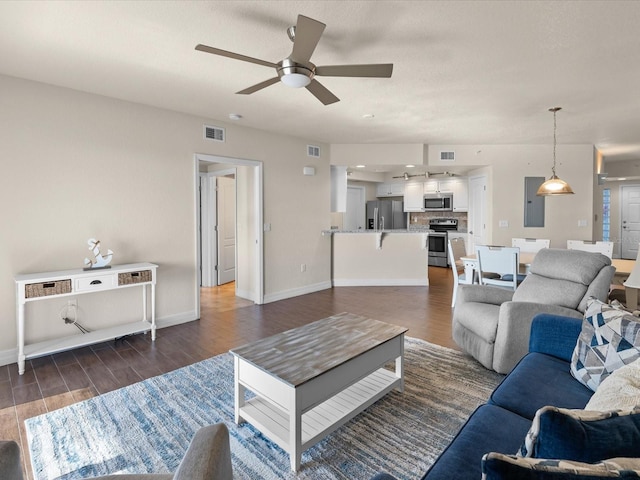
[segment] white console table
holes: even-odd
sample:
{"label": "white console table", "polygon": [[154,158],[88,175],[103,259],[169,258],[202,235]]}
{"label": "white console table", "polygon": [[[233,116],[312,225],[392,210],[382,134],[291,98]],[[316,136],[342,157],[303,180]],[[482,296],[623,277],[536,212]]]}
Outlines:
{"label": "white console table", "polygon": [[[147,263],[117,265],[107,269],[84,270],[80,269],[63,271],[19,275],[15,277],[16,286],[18,366],[20,376],[24,373],[26,359],[42,356],[107,340],[150,330],[152,341],[156,339],[155,305],[156,264]],[[142,321],[133,322],[102,329],[83,334],[78,334],[56,339],[25,345],[25,306],[27,302],[119,289],[130,287],[142,287],[143,316]],[[147,286],[150,286],[151,296],[151,319],[147,320]]]}

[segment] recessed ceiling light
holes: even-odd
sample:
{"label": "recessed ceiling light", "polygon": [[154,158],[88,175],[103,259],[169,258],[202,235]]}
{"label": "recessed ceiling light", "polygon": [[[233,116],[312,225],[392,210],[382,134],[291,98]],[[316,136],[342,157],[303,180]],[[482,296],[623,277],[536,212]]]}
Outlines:
{"label": "recessed ceiling light", "polygon": [[242,115],[235,113],[231,113],[228,115],[231,120],[239,120],[243,118]]}
{"label": "recessed ceiling light", "polygon": [[372,119],[376,116],[373,114],[365,114],[361,116],[363,117],[361,118],[366,119]]}
{"label": "recessed ceiling light", "polygon": [[407,168],[415,168],[415,165],[411,164],[409,164],[404,166]]}
{"label": "recessed ceiling light", "polygon": [[365,168],[365,165],[356,165],[356,168]]}

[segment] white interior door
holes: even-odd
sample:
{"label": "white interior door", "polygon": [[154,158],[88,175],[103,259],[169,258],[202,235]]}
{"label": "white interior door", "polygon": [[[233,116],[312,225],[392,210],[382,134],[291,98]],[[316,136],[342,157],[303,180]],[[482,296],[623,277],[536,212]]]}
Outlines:
{"label": "white interior door", "polygon": [[475,250],[475,245],[482,245],[487,244],[486,217],[486,177],[483,176],[479,177],[472,177],[469,182],[470,193],[469,212],[468,237],[471,245],[467,245],[467,252],[470,253]]}
{"label": "white interior door", "polygon": [[200,241],[201,255],[199,284],[203,287],[211,287],[217,285],[217,276],[215,273],[215,269],[217,262],[217,238],[216,231],[217,216],[215,186],[216,185],[215,178],[209,174],[205,173],[200,175],[200,229],[201,243]]}
{"label": "white interior door", "polygon": [[218,284],[224,284],[235,280],[236,255],[236,193],[235,178],[225,177],[217,177],[218,231]]}
{"label": "white interior door", "polygon": [[640,240],[640,186],[621,186],[621,257],[624,259],[637,259],[638,251]]}
{"label": "white interior door", "polygon": [[363,187],[348,186],[347,191],[347,202],[343,228],[346,230],[354,230],[365,229],[366,216],[365,211],[366,202],[365,201],[365,188]]}

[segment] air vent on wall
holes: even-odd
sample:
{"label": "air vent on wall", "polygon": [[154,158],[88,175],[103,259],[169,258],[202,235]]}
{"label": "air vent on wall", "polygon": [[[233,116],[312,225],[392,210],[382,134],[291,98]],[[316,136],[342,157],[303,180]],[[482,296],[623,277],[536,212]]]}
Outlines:
{"label": "air vent on wall", "polygon": [[211,140],[221,142],[225,142],[225,129],[220,127],[204,125],[204,139]]}
{"label": "air vent on wall", "polygon": [[440,161],[455,161],[455,152],[453,151],[440,151]]}
{"label": "air vent on wall", "polygon": [[319,146],[307,145],[307,155],[310,157],[320,158],[320,148]]}

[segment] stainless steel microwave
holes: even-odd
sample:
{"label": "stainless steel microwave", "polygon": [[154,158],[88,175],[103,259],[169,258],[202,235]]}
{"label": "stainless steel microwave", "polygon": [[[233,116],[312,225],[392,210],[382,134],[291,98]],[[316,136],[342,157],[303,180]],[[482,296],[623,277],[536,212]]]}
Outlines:
{"label": "stainless steel microwave", "polygon": [[452,202],[453,194],[428,194],[424,196],[424,211],[453,211]]}

